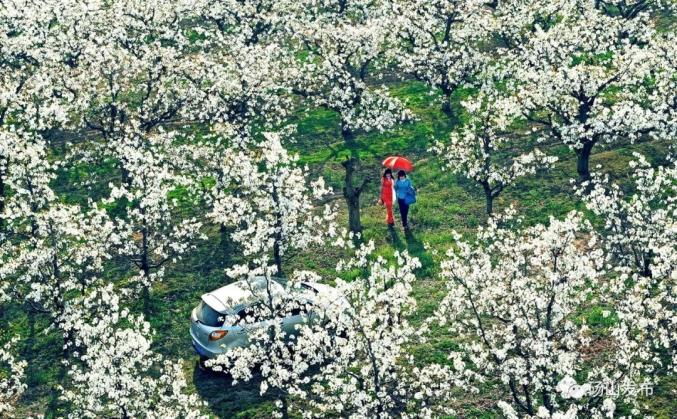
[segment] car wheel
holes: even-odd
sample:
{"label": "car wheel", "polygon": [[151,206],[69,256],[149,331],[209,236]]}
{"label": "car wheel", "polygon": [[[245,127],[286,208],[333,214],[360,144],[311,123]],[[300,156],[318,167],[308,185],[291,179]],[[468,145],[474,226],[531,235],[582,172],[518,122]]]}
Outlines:
{"label": "car wheel", "polygon": [[208,372],[212,371],[211,368],[207,367],[205,363],[209,358],[200,355],[198,361],[198,367],[201,371]]}

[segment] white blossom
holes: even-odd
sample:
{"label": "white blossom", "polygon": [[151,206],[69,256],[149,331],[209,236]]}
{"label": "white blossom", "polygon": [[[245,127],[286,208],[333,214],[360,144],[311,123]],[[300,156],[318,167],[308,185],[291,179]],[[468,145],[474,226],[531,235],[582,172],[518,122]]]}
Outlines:
{"label": "white blossom", "polygon": [[604,219],[604,244],[615,273],[614,280],[608,284],[609,296],[619,320],[612,330],[622,349],[618,354],[618,362],[640,373],[644,372],[654,377],[656,371],[665,370],[674,374],[677,367],[677,319],[675,312],[677,297],[675,289],[677,258],[677,204],[676,197],[677,166],[673,163],[667,166],[652,167],[643,155],[635,154],[636,160],[631,162],[634,192],[626,195],[618,184],[610,182],[608,176],[594,175],[591,191],[581,191],[588,208]]}
{"label": "white blossom", "polygon": [[141,315],[134,315],[119,305],[120,300],[113,287],[109,285],[92,291],[71,308],[66,316],[75,340],[74,347],[77,351],[68,371],[68,387],[62,387],[62,398],[70,403],[69,417],[88,417],[93,418],[108,415],[123,417],[136,417],[140,416],[156,418],[177,417],[195,418],[204,417],[198,410],[202,404],[196,395],[185,394],[186,383],[179,362],[170,362],[151,350],[152,329]]}
{"label": "white blossom", "polygon": [[4,416],[10,416],[18,399],[23,393],[27,387],[25,383],[25,369],[28,363],[23,360],[18,360],[13,352],[12,346],[19,340],[17,336],[0,347],[0,413]]}
{"label": "white blossom", "polygon": [[[415,309],[415,301],[410,294],[415,276],[413,272],[421,263],[406,253],[395,254],[396,264],[390,264],[380,257],[370,257],[372,244],[353,262],[347,262],[344,266],[362,266],[365,275],[351,281],[336,280],[335,293],[315,302],[312,308],[314,316],[299,326],[293,336],[288,336],[277,322],[269,321],[265,327],[249,330],[250,346],[229,350],[211,364],[231,373],[236,381],[251,379],[257,366],[263,380],[260,390],[280,399],[278,406],[282,413],[298,410],[305,417],[323,417],[331,413],[349,417],[393,417],[409,412],[426,417],[450,411],[445,404],[456,378],[449,368],[438,365],[418,365],[403,349],[417,339],[417,330],[408,323],[407,317]],[[297,281],[309,277],[307,273],[301,273],[288,283],[289,291],[277,293],[271,299],[263,297],[265,302],[253,316],[272,320],[294,308],[298,301],[288,297],[300,295],[290,291]]]}
{"label": "white blossom", "polygon": [[486,200],[486,213],[492,215],[494,199],[507,187],[514,183],[520,177],[530,174],[534,174],[537,170],[547,168],[557,161],[556,157],[546,155],[537,148],[530,148],[521,152],[509,152],[516,147],[520,147],[517,140],[510,137],[508,133],[509,125],[520,117],[516,103],[496,92],[494,87],[486,85],[478,98],[474,98],[464,103],[470,114],[470,119],[467,125],[452,133],[448,145],[438,141],[432,150],[441,155],[446,166],[454,173],[460,173],[482,186]]}
{"label": "white blossom", "polygon": [[607,2],[562,0],[554,2],[534,2],[520,6],[518,2],[506,2],[504,11],[497,12],[503,16],[502,26],[514,28],[506,65],[519,91],[517,96],[525,116],[544,127],[547,137],[567,145],[576,152],[578,159],[577,173],[584,180],[589,178],[589,158],[593,147],[599,143],[612,143],[624,139],[635,140],[646,134],[658,135],[658,130],[665,115],[664,110],[650,104],[650,97],[668,93],[659,89],[647,88],[646,80],[658,74],[671,71],[659,57],[651,41],[656,35],[654,22],[642,7],[653,7],[655,2],[643,2],[637,13],[625,15],[607,12],[606,7],[613,8]]}
{"label": "white blossom", "polygon": [[[447,282],[449,292],[436,312],[436,319],[460,339],[460,350],[451,354],[463,358],[464,376],[470,381],[483,382],[502,389],[511,402],[498,404],[507,417],[573,417],[585,412],[586,416],[602,417],[604,408],[592,397],[574,397],[563,389],[572,374],[582,373],[585,362],[584,351],[594,339],[586,325],[576,323],[579,311],[603,284],[604,262],[602,250],[596,247],[595,234],[580,213],[572,212],[562,221],[551,218],[548,226],[538,225],[518,231],[509,213],[500,219],[491,218],[487,229],[480,228],[475,242],[457,241],[441,265],[441,275]],[[587,381],[603,380],[615,373],[615,362],[609,361],[587,372]],[[495,378],[499,383],[491,384],[486,380]]]}

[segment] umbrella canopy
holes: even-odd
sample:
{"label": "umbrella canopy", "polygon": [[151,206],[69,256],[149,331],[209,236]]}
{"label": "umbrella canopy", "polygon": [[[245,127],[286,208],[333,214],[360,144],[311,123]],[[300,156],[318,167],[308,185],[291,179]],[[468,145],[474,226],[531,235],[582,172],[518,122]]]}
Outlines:
{"label": "umbrella canopy", "polygon": [[407,172],[412,172],[414,169],[412,162],[407,159],[403,157],[397,156],[390,156],[385,159],[382,164],[386,167],[390,168],[394,170],[403,170]]}

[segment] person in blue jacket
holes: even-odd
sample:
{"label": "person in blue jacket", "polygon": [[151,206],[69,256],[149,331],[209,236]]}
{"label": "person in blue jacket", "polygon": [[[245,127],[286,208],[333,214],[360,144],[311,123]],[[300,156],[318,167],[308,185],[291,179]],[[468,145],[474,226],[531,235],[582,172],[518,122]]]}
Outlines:
{"label": "person in blue jacket", "polygon": [[407,177],[406,172],[402,170],[399,170],[397,180],[394,186],[398,203],[399,210],[401,217],[403,227],[405,230],[409,229],[407,216],[408,218],[409,205],[406,201],[406,197],[412,187],[412,183]]}

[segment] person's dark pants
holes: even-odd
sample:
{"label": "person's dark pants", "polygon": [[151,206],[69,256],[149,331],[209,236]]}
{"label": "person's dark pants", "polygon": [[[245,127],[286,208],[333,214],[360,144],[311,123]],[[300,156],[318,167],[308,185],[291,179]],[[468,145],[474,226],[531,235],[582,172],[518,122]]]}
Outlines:
{"label": "person's dark pants", "polygon": [[408,227],[408,216],[409,206],[410,205],[406,204],[405,199],[397,198],[399,210],[400,213],[403,227]]}

